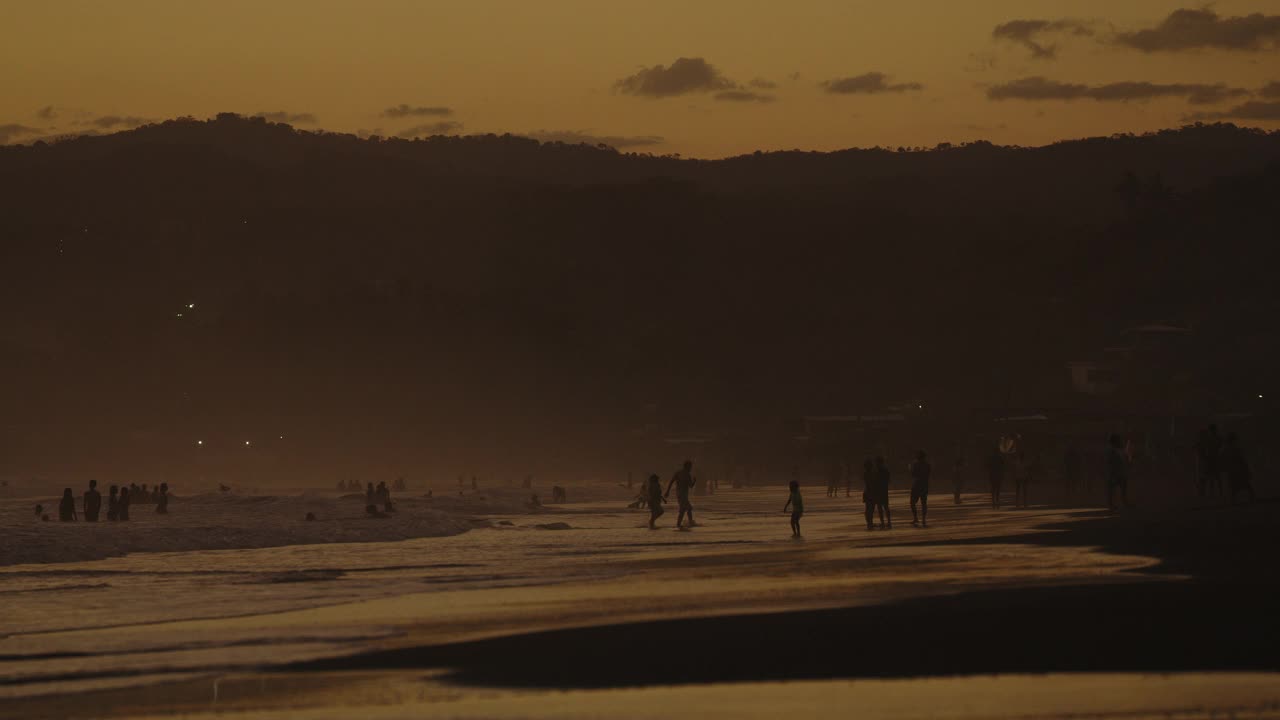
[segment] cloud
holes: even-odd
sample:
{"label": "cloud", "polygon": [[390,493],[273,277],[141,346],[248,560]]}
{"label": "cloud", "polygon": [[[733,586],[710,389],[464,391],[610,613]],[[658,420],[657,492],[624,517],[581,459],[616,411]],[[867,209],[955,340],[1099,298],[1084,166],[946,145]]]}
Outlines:
{"label": "cloud", "polygon": [[381,112],[381,116],[391,118],[422,117],[447,117],[453,115],[453,111],[450,107],[436,106],[412,106],[402,103],[394,107],[388,108]]}
{"label": "cloud", "polygon": [[692,93],[731,90],[738,88],[736,84],[723,76],[715,67],[702,58],[688,58],[680,57],[669,66],[658,65],[642,69],[634,74],[619,80],[613,85],[616,90],[625,94],[657,98],[669,97]]}
{"label": "cloud", "polygon": [[722,91],[714,95],[714,99],[720,101],[743,102],[772,103],[776,98],[773,95],[746,90],[739,90],[735,89]]}
{"label": "cloud", "polygon": [[763,78],[758,77],[751,80],[748,84],[749,87],[759,89],[777,89],[777,83]]}
{"label": "cloud", "polygon": [[0,144],[7,143],[10,139],[42,132],[41,129],[14,123],[8,124],[0,124]]}
{"label": "cloud", "polygon": [[1251,14],[1246,16],[1222,17],[1210,9],[1180,9],[1173,12],[1157,26],[1132,32],[1118,33],[1113,40],[1116,44],[1149,53],[1166,51],[1170,52],[1209,48],[1230,50],[1255,51],[1280,48],[1280,15]]}
{"label": "cloud", "polygon": [[103,115],[81,123],[80,124],[92,125],[97,128],[107,130],[119,127],[135,127],[153,122],[154,119],[131,116]]}
{"label": "cloud", "polygon": [[1102,102],[1119,102],[1183,96],[1191,104],[1197,105],[1218,103],[1230,98],[1248,95],[1249,91],[1222,84],[1179,83],[1165,84],[1146,82],[1119,82],[1093,86],[1082,84],[1060,82],[1037,76],[1023,78],[988,88],[986,94],[989,100],[1028,100],[1033,101],[1090,99]]}
{"label": "cloud", "polygon": [[1045,42],[1046,36],[1059,36],[1063,35],[1090,36],[1094,35],[1094,30],[1091,24],[1084,21],[1070,19],[1048,20],[1037,19],[1025,20],[1019,19],[997,25],[992,32],[993,38],[1018,43],[1029,50],[1033,58],[1042,59],[1055,59],[1057,46]]}
{"label": "cloud", "polygon": [[892,92],[919,91],[923,89],[923,85],[915,82],[892,84],[888,82],[888,76],[880,72],[869,72],[862,75],[827,81],[820,84],[828,93],[837,94],[872,94]]}
{"label": "cloud", "polygon": [[1186,117],[1190,121],[1218,120],[1274,121],[1280,121],[1280,101],[1262,101],[1254,100],[1243,103],[1225,111],[1196,113]]}
{"label": "cloud", "polygon": [[663,143],[666,139],[661,136],[623,136],[597,135],[581,131],[558,131],[541,130],[523,134],[526,136],[544,142],[557,142],[569,144],[607,145],[616,149],[651,146]]}
{"label": "cloud", "polygon": [[36,113],[36,116],[41,119],[46,121],[56,119],[58,115],[58,113],[55,107],[51,105],[40,108]]}
{"label": "cloud", "polygon": [[318,121],[315,114],[306,112],[296,113],[281,110],[270,112],[261,112],[255,113],[252,117],[265,119],[269,122],[277,123],[296,124],[314,124]]}
{"label": "cloud", "polygon": [[431,136],[456,134],[464,128],[463,124],[456,121],[442,121],[438,122],[414,126],[396,133],[396,137],[406,139]]}
{"label": "cloud", "polygon": [[1258,91],[1258,95],[1265,98],[1280,98],[1280,81],[1272,81]]}

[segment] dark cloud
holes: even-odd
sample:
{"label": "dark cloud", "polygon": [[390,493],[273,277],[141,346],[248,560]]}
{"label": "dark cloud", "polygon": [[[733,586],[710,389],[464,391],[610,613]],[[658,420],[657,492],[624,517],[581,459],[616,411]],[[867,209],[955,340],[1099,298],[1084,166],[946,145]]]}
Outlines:
{"label": "dark cloud", "polygon": [[722,91],[714,95],[714,99],[719,101],[744,102],[770,103],[777,99],[773,95],[746,90],[730,90]]}
{"label": "dark cloud", "polygon": [[1091,36],[1095,33],[1092,25],[1084,21],[1069,19],[1047,20],[1039,19],[1023,20],[1019,19],[1007,22],[996,26],[992,33],[993,38],[1018,43],[1029,50],[1033,58],[1044,59],[1052,59],[1056,57],[1056,45],[1047,43],[1047,38],[1064,35]]}
{"label": "dark cloud", "polygon": [[596,135],[588,132],[576,131],[558,131],[541,130],[524,134],[541,142],[557,142],[569,144],[605,145],[618,149],[637,147],[654,146],[662,143],[666,140],[661,136],[624,136]]}
{"label": "dark cloud", "polygon": [[0,124],[0,144],[6,143],[11,139],[42,132],[41,129],[14,123],[8,124]]}
{"label": "dark cloud", "polygon": [[57,119],[58,113],[55,107],[51,105],[40,108],[36,113],[36,116],[45,121]]}
{"label": "dark cloud", "polygon": [[748,83],[748,87],[759,89],[777,89],[777,83],[766,79],[757,77],[752,80]]}
{"label": "dark cloud", "polygon": [[418,117],[447,117],[453,115],[453,111],[450,107],[436,106],[412,106],[403,103],[394,107],[388,108],[381,113],[382,117],[395,118]]}
{"label": "dark cloud", "polygon": [[657,65],[650,67],[617,81],[614,86],[616,90],[625,94],[658,98],[701,92],[710,92],[736,89],[736,84],[723,76],[715,67],[702,58],[682,58],[678,59],[669,66]]}
{"label": "dark cloud", "polygon": [[837,94],[872,94],[892,92],[919,91],[923,89],[923,85],[915,82],[892,84],[888,82],[889,76],[880,72],[870,72],[862,75],[827,81],[820,84],[828,93]]}
{"label": "dark cloud", "polygon": [[1253,100],[1236,106],[1225,111],[1196,113],[1188,116],[1187,120],[1198,121],[1234,120],[1255,121],[1280,121],[1280,101],[1261,101]]}
{"label": "dark cloud", "polygon": [[1174,97],[1182,97],[1192,104],[1211,104],[1250,94],[1246,90],[1221,84],[1182,83],[1165,84],[1146,82],[1119,82],[1093,86],[1083,84],[1059,82],[1038,76],[1033,76],[990,87],[986,93],[989,100],[1071,100],[1088,99],[1104,102],[1119,102]]}
{"label": "dark cloud", "polygon": [[1119,33],[1114,38],[1114,43],[1146,52],[1177,51],[1209,48],[1232,50],[1255,51],[1280,47],[1280,15],[1251,14],[1246,16],[1222,17],[1212,10],[1205,9],[1180,9],[1173,12],[1158,25],[1152,28]]}
{"label": "dark cloud", "polygon": [[131,116],[103,115],[81,123],[101,129],[108,130],[120,127],[135,127],[153,122],[154,119]]}
{"label": "dark cloud", "polygon": [[1258,95],[1265,98],[1280,98],[1280,81],[1273,81],[1259,90]]}
{"label": "dark cloud", "polygon": [[314,124],[318,121],[315,114],[306,112],[296,113],[280,110],[281,111],[263,112],[254,113],[253,117],[258,118],[262,118],[270,122],[276,123],[297,124]]}
{"label": "dark cloud", "polygon": [[396,137],[400,138],[409,139],[420,137],[426,137],[438,135],[445,135],[456,134],[464,128],[463,124],[456,121],[440,121],[440,122],[425,124],[411,127],[396,133]]}

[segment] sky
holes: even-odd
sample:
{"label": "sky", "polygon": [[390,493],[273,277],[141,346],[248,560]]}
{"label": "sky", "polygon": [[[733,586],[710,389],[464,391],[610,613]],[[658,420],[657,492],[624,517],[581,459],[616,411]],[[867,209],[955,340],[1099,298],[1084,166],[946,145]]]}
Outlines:
{"label": "sky", "polygon": [[1222,0],[1209,5],[1153,0],[876,0],[647,0],[641,4],[588,0],[346,0],[45,0],[13,4],[0,10],[0,142],[22,142],[65,133],[114,131],[177,116],[209,117],[219,112],[260,113],[302,128],[392,136],[512,132],[547,139],[604,142],[628,151],[716,158],[758,150],[917,146],[984,139],[1003,144],[1039,145],[1061,139],[1173,127],[1200,119],[1280,129],[1280,35],[1280,1]]}

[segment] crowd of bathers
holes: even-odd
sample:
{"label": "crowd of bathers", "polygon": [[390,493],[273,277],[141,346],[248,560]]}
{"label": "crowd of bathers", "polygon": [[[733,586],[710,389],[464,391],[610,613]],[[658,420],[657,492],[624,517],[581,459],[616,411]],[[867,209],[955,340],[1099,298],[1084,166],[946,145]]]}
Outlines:
{"label": "crowd of bathers", "polygon": [[[145,484],[132,483],[127,486],[110,485],[107,499],[106,521],[129,521],[131,507],[136,504],[152,504],[156,513],[167,514],[170,497],[168,483],[162,483],[157,487],[151,489]],[[102,497],[96,480],[90,480],[88,488],[82,495],[82,502],[78,511],[72,488],[65,488],[58,505],[58,520],[64,522],[82,521],[97,522],[102,514]],[[35,518],[46,521],[50,519],[43,506],[38,503],[35,507]]]}

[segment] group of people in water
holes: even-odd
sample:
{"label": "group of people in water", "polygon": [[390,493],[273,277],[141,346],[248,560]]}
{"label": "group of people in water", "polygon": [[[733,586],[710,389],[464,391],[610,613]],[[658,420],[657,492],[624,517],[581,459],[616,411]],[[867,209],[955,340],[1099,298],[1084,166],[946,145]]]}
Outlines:
{"label": "group of people in water", "polygon": [[[130,521],[130,507],[136,503],[152,503],[159,514],[168,514],[169,488],[168,483],[162,483],[156,488],[149,490],[146,484],[139,485],[135,483],[124,487],[114,485],[110,486],[107,501],[106,520],[111,521]],[[58,521],[67,522],[79,521],[98,522],[102,511],[102,495],[97,489],[97,480],[90,480],[88,487],[82,495],[81,513],[77,511],[76,499],[71,488],[65,488],[58,506]],[[35,508],[35,517],[46,521],[50,519],[44,511],[43,506],[38,504]]]}
{"label": "group of people in water", "polygon": [[[355,479],[345,479],[339,481],[337,485],[338,492],[360,492],[363,488],[359,480]],[[398,477],[392,484],[391,489],[398,492],[402,492],[407,490],[407,484],[404,477]],[[380,486],[385,486],[385,483],[379,483]]]}
{"label": "group of people in water", "polygon": [[[1222,438],[1211,424],[1201,435],[1197,445],[1197,482],[1200,494],[1224,494],[1224,480],[1232,503],[1243,493],[1253,500],[1252,472],[1234,432]],[[1002,443],[992,448],[985,460],[992,509],[1001,509],[1006,474],[1013,475],[1015,507],[1027,507],[1031,480],[1040,468],[1037,455],[1030,459],[1013,444]],[[654,530],[674,487],[678,504],[677,529],[686,530],[696,526],[690,494],[697,481],[691,461],[685,461],[664,488],[657,473],[650,476],[641,495],[630,507],[650,509],[649,527]],[[862,498],[866,530],[893,528],[889,497],[891,472],[882,455],[864,461],[861,468]],[[1130,508],[1129,485],[1135,451],[1133,443],[1114,433],[1107,439],[1103,463],[1109,509]],[[909,497],[913,526],[928,527],[928,502],[933,469],[924,450],[918,452],[908,468],[911,483]],[[782,512],[790,513],[792,536],[800,538],[804,505],[799,479],[800,471],[796,466],[789,484],[788,497]],[[838,497],[842,479],[846,497],[850,497],[855,475],[849,463],[833,463],[828,472],[826,492],[828,497]],[[1065,488],[1069,496],[1080,487],[1083,463],[1080,451],[1072,444],[1064,455]],[[959,457],[952,467],[952,489],[955,504],[961,504],[967,464]]]}

